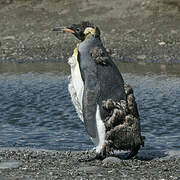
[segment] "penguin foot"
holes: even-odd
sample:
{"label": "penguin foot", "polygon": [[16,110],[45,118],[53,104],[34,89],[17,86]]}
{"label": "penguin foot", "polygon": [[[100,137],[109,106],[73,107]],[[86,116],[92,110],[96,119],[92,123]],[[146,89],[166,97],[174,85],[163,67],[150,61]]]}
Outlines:
{"label": "penguin foot", "polygon": [[96,160],[102,160],[106,158],[106,148],[105,147],[98,153],[94,150],[95,151],[90,151],[85,154],[87,155],[82,156],[77,160],[80,162],[90,162]]}
{"label": "penguin foot", "polygon": [[113,142],[110,140],[105,140],[105,141],[99,153],[98,152],[96,156],[97,158],[98,159],[103,160],[104,159],[112,153],[112,148],[111,147]]}
{"label": "penguin foot", "polygon": [[140,148],[140,145],[138,146],[129,153],[127,153],[124,157],[125,159],[129,159],[133,158],[137,155]]}

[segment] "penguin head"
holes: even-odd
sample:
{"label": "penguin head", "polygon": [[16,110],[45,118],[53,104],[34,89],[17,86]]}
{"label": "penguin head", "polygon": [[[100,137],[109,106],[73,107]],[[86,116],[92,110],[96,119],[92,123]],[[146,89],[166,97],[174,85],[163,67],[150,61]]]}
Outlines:
{"label": "penguin head", "polygon": [[90,34],[91,35],[97,38],[100,38],[100,31],[98,27],[93,24],[92,24],[88,22],[83,22],[80,24],[72,24],[71,26],[59,27],[54,28],[53,31],[69,32],[71,33],[77,38],[81,41],[83,41],[89,38]]}

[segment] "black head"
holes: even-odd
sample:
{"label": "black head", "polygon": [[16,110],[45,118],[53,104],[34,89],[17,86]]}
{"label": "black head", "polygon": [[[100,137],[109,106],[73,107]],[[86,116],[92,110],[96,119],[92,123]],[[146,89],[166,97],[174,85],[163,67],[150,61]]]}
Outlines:
{"label": "black head", "polygon": [[93,24],[92,24],[88,22],[83,22],[80,24],[74,24],[70,26],[62,27],[57,27],[52,30],[54,31],[58,31],[69,32],[76,36],[79,40],[84,41],[90,34],[97,38],[100,38],[100,31],[98,27]]}

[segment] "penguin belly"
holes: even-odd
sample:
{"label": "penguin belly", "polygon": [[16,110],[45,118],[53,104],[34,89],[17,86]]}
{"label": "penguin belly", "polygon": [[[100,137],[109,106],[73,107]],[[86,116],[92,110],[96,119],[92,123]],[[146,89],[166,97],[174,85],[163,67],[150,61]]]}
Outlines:
{"label": "penguin belly", "polygon": [[[79,65],[76,61],[75,57],[73,56],[69,58],[68,62],[71,68],[71,72],[70,81],[68,88],[68,89],[70,93],[73,104],[75,107],[77,113],[81,120],[84,122],[83,118],[82,105],[83,94],[84,88],[84,84],[81,75]],[[105,127],[104,123],[101,118],[99,105],[97,105],[96,112],[96,125],[98,134],[96,138],[91,138],[92,141],[96,147],[95,148],[97,153],[99,153],[100,152],[105,141]]]}
{"label": "penguin belly", "polygon": [[71,67],[71,71],[70,82],[68,88],[68,89],[70,93],[73,104],[75,107],[77,113],[81,120],[84,122],[82,112],[82,103],[84,87],[84,84],[82,80],[80,71],[79,66],[75,57],[73,56],[69,58],[68,62]]}
{"label": "penguin belly", "polygon": [[98,104],[97,103],[96,114],[96,120],[97,134],[98,134],[96,138],[91,138],[96,147],[95,146],[96,152],[96,153],[100,153],[101,150],[103,145],[104,145],[106,133],[106,129],[103,121],[102,120],[100,113],[100,109]]}

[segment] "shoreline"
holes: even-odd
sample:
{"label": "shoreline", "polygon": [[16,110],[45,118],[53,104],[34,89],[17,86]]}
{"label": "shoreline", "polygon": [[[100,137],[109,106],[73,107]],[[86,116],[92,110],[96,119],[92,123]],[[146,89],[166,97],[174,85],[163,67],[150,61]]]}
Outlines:
{"label": "shoreline", "polygon": [[[72,57],[70,56],[68,57],[63,57],[63,59],[59,58],[55,59],[49,59],[45,58],[39,59],[33,59],[33,57],[27,57],[24,59],[19,59],[19,57],[16,57],[12,58],[8,57],[4,59],[0,59],[0,63],[21,63],[23,64],[34,63],[38,62],[36,63],[67,63],[69,57]],[[179,65],[180,63],[180,58],[179,60],[167,61],[162,60],[164,59],[155,60],[149,59],[145,60],[131,59],[123,59],[116,57],[112,57],[113,61],[119,63],[127,63],[144,64],[154,64],[161,65],[159,64],[170,65],[175,64]]]}
{"label": "shoreline", "polygon": [[66,151],[55,151],[38,149],[20,148],[1,148],[0,151],[0,178],[9,179],[73,179],[121,179],[158,179],[172,179],[172,180],[180,178],[179,174],[180,170],[180,151],[173,151],[169,154],[168,158],[161,153],[157,152],[145,153],[140,152],[135,159],[130,160],[126,160],[115,158],[107,158],[102,161],[98,160],[94,160],[89,162],[80,162],[79,159],[87,157],[88,153],[85,151],[72,151],[74,152]]}

